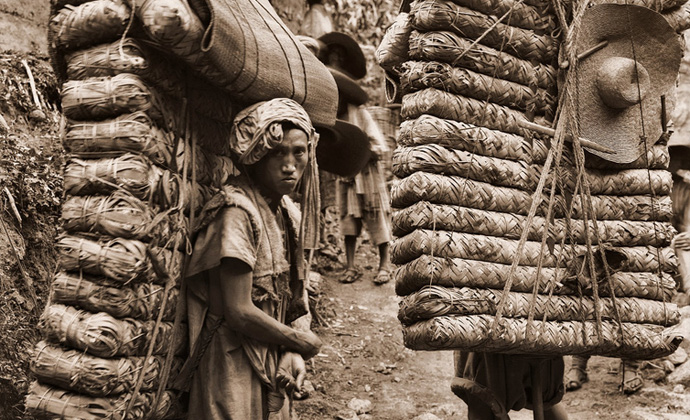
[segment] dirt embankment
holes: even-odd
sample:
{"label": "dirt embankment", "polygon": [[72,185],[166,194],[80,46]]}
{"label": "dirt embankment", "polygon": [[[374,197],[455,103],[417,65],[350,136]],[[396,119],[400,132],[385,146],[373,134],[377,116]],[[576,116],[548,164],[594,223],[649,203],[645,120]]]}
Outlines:
{"label": "dirt embankment", "polygon": [[[57,109],[57,86],[46,56],[29,53],[5,53],[0,53],[0,164],[0,327],[3,336],[0,342],[0,420],[23,419],[23,399],[29,383],[28,370],[30,351],[38,338],[36,327],[40,311],[45,305],[48,286],[55,268],[54,240],[62,195],[62,176],[63,154],[58,132],[60,114]],[[29,71],[33,79],[33,88],[30,80]]]}

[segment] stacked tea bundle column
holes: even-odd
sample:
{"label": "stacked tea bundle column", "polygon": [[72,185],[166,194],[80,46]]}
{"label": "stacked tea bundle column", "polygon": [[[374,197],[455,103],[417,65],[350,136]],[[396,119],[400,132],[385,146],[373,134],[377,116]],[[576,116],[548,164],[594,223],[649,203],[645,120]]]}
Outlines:
{"label": "stacked tea bundle column", "polygon": [[[26,405],[29,410],[63,418],[165,419],[176,414],[175,396],[160,386],[173,379],[186,352],[186,328],[176,314],[185,252],[190,244],[190,223],[204,204],[235,170],[222,139],[227,139],[236,105],[181,65],[179,59],[154,50],[155,41],[134,30],[135,37],[125,36],[128,25],[145,26],[146,22],[131,22],[132,12],[126,2],[115,0],[96,0],[56,6],[51,22],[51,39],[56,71],[63,76],[62,106],[66,122],[62,141],[69,155],[64,174],[65,198],[62,210],[62,234],[58,237],[59,269],[52,282],[50,301],[39,323],[45,339],[37,344],[31,367],[37,379],[26,398]],[[149,23],[161,16],[153,14]]]}
{"label": "stacked tea bundle column", "polygon": [[[557,19],[548,2],[537,0],[522,2],[507,0],[419,0],[411,6],[408,59],[399,70],[403,95],[401,112],[403,120],[393,160],[393,172],[398,178],[392,190],[394,241],[391,255],[396,265],[396,292],[403,297],[399,314],[407,347],[420,350],[450,349],[547,355],[584,354],[634,358],[653,358],[672,353],[680,342],[669,328],[680,320],[671,298],[676,261],[669,245],[675,231],[670,224],[668,156],[665,144],[655,144],[646,155],[631,164],[612,166],[587,158],[592,167],[584,168],[581,180],[570,143],[557,150],[547,141],[524,129],[523,120],[550,127],[556,110],[558,41],[551,34],[558,33]],[[534,200],[536,213],[529,214]]]}

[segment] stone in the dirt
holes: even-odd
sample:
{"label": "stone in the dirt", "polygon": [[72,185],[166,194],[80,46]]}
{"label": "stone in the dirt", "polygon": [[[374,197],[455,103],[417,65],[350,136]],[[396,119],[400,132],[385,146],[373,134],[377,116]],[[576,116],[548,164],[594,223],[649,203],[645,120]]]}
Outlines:
{"label": "stone in the dirt", "polygon": [[679,394],[683,394],[685,390],[685,386],[681,384],[678,384],[673,387],[673,392]]}
{"label": "stone in the dirt", "polygon": [[335,420],[360,420],[360,418],[354,410],[347,409],[339,412],[334,416]]}
{"label": "stone in the dirt", "polygon": [[667,357],[668,360],[672,362],[675,366],[685,363],[688,359],[688,355],[686,351],[686,350],[681,347],[679,347],[675,352]]}
{"label": "stone in the dirt", "polygon": [[370,400],[354,398],[348,402],[347,407],[352,410],[358,415],[361,414],[365,414],[370,412],[372,408],[372,404]]}
{"label": "stone in the dirt", "polygon": [[372,388],[371,387],[369,384],[365,385],[364,388],[365,392],[370,392]]}
{"label": "stone in the dirt", "polygon": [[41,122],[47,120],[47,118],[46,113],[39,109],[35,109],[30,112],[29,117],[30,120],[35,121]]}
{"label": "stone in the dirt", "polygon": [[690,386],[690,361],[688,361],[683,364],[679,366],[670,374],[667,377],[668,382],[672,384],[681,384],[685,386]]}
{"label": "stone in the dirt", "polygon": [[431,413],[425,413],[414,417],[414,419],[412,420],[441,420],[439,417]]}

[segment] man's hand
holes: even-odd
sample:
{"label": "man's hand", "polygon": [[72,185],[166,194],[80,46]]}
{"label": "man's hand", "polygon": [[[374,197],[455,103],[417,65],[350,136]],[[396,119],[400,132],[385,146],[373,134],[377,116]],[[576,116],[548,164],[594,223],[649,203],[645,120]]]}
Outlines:
{"label": "man's hand", "polygon": [[277,381],[279,386],[285,389],[288,395],[291,395],[293,391],[302,391],[303,386],[306,375],[306,369],[304,359],[298,353],[286,352],[281,357],[279,364],[277,375]]}

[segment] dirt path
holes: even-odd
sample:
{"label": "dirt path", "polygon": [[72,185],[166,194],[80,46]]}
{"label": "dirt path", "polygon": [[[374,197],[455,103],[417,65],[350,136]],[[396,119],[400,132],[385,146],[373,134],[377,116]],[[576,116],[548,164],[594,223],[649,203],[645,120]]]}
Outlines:
{"label": "dirt path", "polygon": [[[321,297],[318,312],[328,325],[322,325],[315,329],[325,342],[321,354],[312,362],[310,378],[316,389],[310,398],[296,403],[296,408],[302,420],[330,419],[339,418],[349,420],[363,419],[407,420],[419,416],[419,420],[433,420],[432,414],[443,420],[467,419],[466,405],[450,391],[453,365],[451,352],[416,352],[403,347],[400,324],[397,319],[398,299],[394,292],[394,285],[375,286],[371,281],[377,255],[365,244],[358,253],[359,266],[366,274],[357,283],[341,284],[336,281],[336,272],[324,272],[321,288]],[[671,385],[658,385],[648,379],[643,390],[633,396],[626,396],[618,391],[619,377],[609,372],[610,368],[617,365],[617,360],[598,357],[590,359],[590,381],[579,391],[566,394],[564,402],[572,420],[585,420],[605,418],[611,420],[690,420],[690,397],[685,390],[675,394]],[[356,418],[346,405],[354,398],[371,401],[371,411]],[[531,411],[524,410],[510,414],[512,420],[529,420],[533,419]]]}

